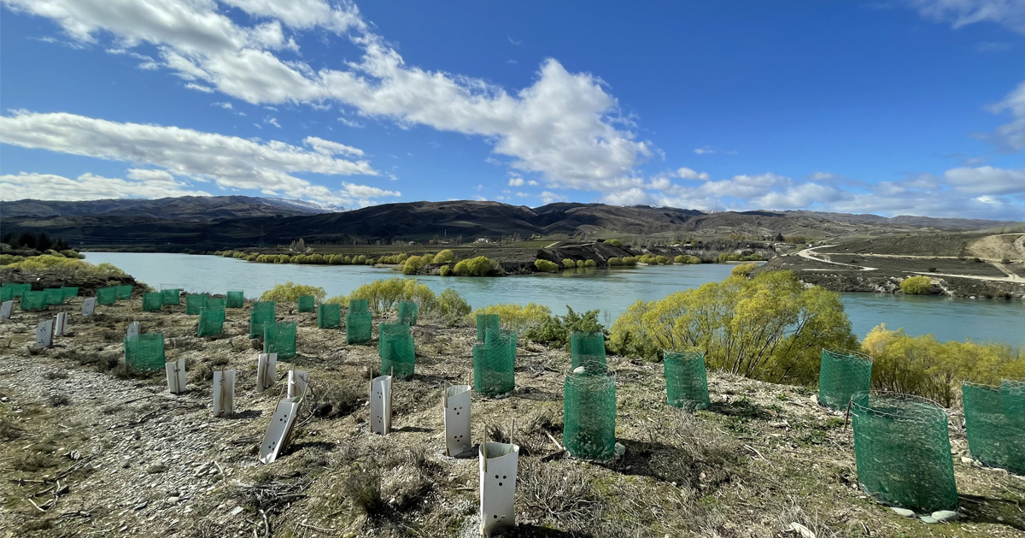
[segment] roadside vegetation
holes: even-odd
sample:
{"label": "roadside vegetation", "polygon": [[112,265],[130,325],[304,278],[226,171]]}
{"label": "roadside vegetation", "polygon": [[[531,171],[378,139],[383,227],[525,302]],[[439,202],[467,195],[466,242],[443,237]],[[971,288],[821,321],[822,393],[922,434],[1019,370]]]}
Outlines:
{"label": "roadside vegetation", "polygon": [[930,278],[926,276],[914,276],[905,279],[900,282],[900,288],[902,292],[906,294],[917,295],[928,294],[932,292],[932,283]]}

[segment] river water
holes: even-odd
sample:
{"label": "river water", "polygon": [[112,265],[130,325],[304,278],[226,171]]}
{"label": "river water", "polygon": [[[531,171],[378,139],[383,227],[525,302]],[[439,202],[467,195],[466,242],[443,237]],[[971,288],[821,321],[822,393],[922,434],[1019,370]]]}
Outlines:
{"label": "river water", "polygon": [[[180,288],[190,292],[223,293],[228,290],[244,290],[247,298],[257,298],[262,292],[288,281],[325,288],[328,297],[349,293],[361,285],[382,278],[415,278],[439,293],[446,288],[455,289],[473,308],[502,303],[539,303],[550,307],[556,313],[564,313],[566,304],[576,310],[601,310],[600,320],[607,325],[638,299],[649,300],[662,298],[673,292],[726,278],[734,266],[727,264],[710,264],[675,266],[657,266],[629,269],[597,269],[570,271],[555,274],[486,278],[425,276],[405,277],[397,271],[363,266],[336,266],[250,263],[230,258],[179,254],[117,253],[86,253],[86,260],[92,263],[111,263],[154,288]],[[933,334],[940,341],[954,340],[1003,341],[1016,346],[1025,344],[1025,304],[1021,301],[952,298],[860,293],[844,293],[843,302],[856,335],[863,338],[876,324],[885,323],[889,329],[903,328],[910,335]]]}

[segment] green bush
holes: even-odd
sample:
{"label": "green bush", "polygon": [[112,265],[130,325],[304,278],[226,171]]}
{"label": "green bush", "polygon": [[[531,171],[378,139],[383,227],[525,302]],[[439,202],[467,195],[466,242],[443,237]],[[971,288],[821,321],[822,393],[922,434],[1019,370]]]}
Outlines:
{"label": "green bush", "polygon": [[552,315],[551,310],[546,306],[530,303],[524,306],[519,304],[507,304],[489,305],[483,308],[478,308],[466,317],[465,322],[470,323],[475,323],[477,314],[494,314],[499,316],[501,328],[510,329],[522,334],[548,320]]}
{"label": "green bush", "polygon": [[[583,261],[583,267],[596,267],[597,265],[596,261],[592,259],[588,259],[588,260]],[[580,266],[579,262],[577,266]]]}
{"label": "green bush", "polygon": [[610,266],[621,266],[623,263],[621,258],[617,257],[612,257],[607,260],[607,264]]}
{"label": "green bush", "polygon": [[607,244],[619,247],[623,246],[621,240],[614,238],[612,239],[608,239],[604,241]]}
{"label": "green bush", "polygon": [[366,299],[371,310],[378,313],[390,311],[401,301],[412,301],[417,303],[421,313],[432,313],[437,307],[437,298],[427,285],[419,283],[416,279],[392,278],[375,281],[362,285],[347,296],[341,295],[331,298],[326,302],[345,304],[352,299]]}
{"label": "green bush", "polygon": [[659,265],[666,265],[670,262],[669,261],[668,257],[663,255],[659,255],[655,257],[655,262]]}
{"label": "green bush", "polygon": [[465,317],[470,313],[471,309],[468,303],[455,291],[451,289],[447,289],[438,295],[437,306],[437,312],[448,324],[453,324]]}
{"label": "green bush", "polygon": [[70,282],[94,277],[103,278],[120,278],[128,276],[121,270],[110,263],[103,263],[96,265],[77,259],[71,259],[61,256],[41,255],[17,259],[3,265],[7,267],[21,269],[27,271],[45,271],[63,280]]}
{"label": "green bush", "polygon": [[731,275],[736,275],[747,276],[758,267],[757,264],[751,263],[746,263],[735,266],[731,271]]}
{"label": "green bush", "polygon": [[570,334],[576,332],[605,332],[604,328],[598,321],[599,310],[594,310],[579,314],[567,305],[567,314],[563,316],[549,316],[536,325],[525,331],[525,338],[537,342],[546,344],[552,347],[560,347],[568,349]]}
{"label": "green bush", "polygon": [[610,332],[609,348],[619,354],[657,359],[660,351],[704,351],[709,367],[758,379],[789,383],[814,383],[817,377],[821,349],[850,349],[858,345],[839,295],[819,287],[805,288],[791,271],[759,273],[751,279],[735,275],[718,282],[707,283],[698,288],[674,293],[663,299],[648,302],[638,301],[614,322]]}
{"label": "green bush", "polygon": [[455,259],[453,252],[449,249],[446,249],[439,252],[434,256],[433,263],[438,264],[448,264],[452,263]]}
{"label": "green bush", "polygon": [[480,256],[474,258],[457,262],[453,270],[457,276],[485,276],[493,274],[497,274],[501,272],[501,268],[497,263],[484,256]]}
{"label": "green bush", "polygon": [[541,259],[537,259],[534,263],[535,268],[543,272],[557,272],[559,269],[559,265],[553,262],[546,260]]}
{"label": "green bush", "polygon": [[627,257],[623,257],[622,260],[622,265],[627,266],[636,266],[638,262],[638,261],[637,257],[631,256]]}
{"label": "green bush", "polygon": [[412,256],[406,259],[402,270],[404,274],[408,275],[412,275],[417,274],[420,270],[425,264],[423,258],[416,256]]}
{"label": "green bush", "polygon": [[925,276],[915,276],[904,279],[900,284],[900,289],[906,294],[929,294],[932,290],[932,283],[930,278]]}
{"label": "green bush", "polygon": [[442,265],[439,269],[439,275],[444,277],[445,276],[449,276],[453,273],[452,272],[451,266],[446,264],[447,265]]}
{"label": "green bush", "polygon": [[564,268],[574,268],[578,265],[575,263],[577,262],[572,259],[567,258],[562,261],[562,264]]}
{"label": "green bush", "polygon": [[299,296],[314,296],[318,302],[322,302],[326,295],[325,289],[319,287],[303,285],[298,285],[290,281],[285,284],[275,286],[273,289],[266,291],[260,296],[259,301],[264,302],[272,301],[277,303],[286,302],[296,303]]}
{"label": "green bush", "polygon": [[683,255],[677,255],[674,259],[674,263],[679,264],[701,264],[701,259],[695,256]]}

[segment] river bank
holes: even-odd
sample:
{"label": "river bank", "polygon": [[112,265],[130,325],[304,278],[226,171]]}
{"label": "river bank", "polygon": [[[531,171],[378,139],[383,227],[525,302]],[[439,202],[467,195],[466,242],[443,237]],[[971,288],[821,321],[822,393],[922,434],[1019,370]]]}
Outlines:
{"label": "river bank", "polygon": [[[476,336],[473,326],[450,326],[426,315],[415,328],[417,375],[395,383],[393,433],[383,438],[368,433],[367,376],[380,366],[375,343],[346,346],[342,329],[316,329],[315,314],[296,313],[294,305],[278,304],[277,320],[298,323],[296,368],[309,371],[310,389],[290,446],[273,465],[258,464],[256,449],[280,396],[288,365],[279,362],[276,387],[262,393],[255,390],[256,349],[247,332],[250,306],[227,312],[224,335],[196,338],[196,317],[184,315],[184,306],[165,307],[162,312],[142,312],[138,299],[99,309],[97,317],[79,317],[80,299],[60,308],[70,312],[69,333],[48,350],[28,352],[35,324],[54,313],[20,313],[4,323],[0,343],[1,498],[0,536],[63,536],[69,533],[132,534],[203,537],[256,533],[271,536],[407,536],[412,528],[430,536],[474,536],[478,531],[478,460],[449,458],[442,455],[444,426],[439,404],[443,388],[472,378],[470,350]],[[964,502],[961,520],[949,525],[928,525],[899,516],[858,490],[851,434],[841,415],[814,404],[811,389],[758,382],[713,372],[709,376],[712,409],[690,415],[666,406],[661,365],[609,355],[609,365],[617,374],[617,440],[626,450],[620,459],[601,465],[570,459],[561,449],[563,376],[570,366],[567,352],[521,341],[517,359],[515,392],[507,398],[473,398],[472,441],[512,439],[521,446],[516,501],[518,536],[701,536],[774,538],[799,535],[790,524],[799,523],[821,536],[1016,536],[1024,530],[1025,481],[972,464],[958,420],[951,432],[956,477]],[[182,395],[168,395],[163,375],[126,375],[118,365],[128,322],[140,321],[143,332],[163,332],[168,360],[185,359],[189,390]],[[238,372],[234,418],[211,418],[211,369],[234,368]]]}

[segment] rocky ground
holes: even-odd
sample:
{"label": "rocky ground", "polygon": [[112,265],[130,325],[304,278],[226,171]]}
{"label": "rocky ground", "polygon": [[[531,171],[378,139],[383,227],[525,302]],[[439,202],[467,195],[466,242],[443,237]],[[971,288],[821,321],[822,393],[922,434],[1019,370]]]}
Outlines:
{"label": "rocky ground", "polygon": [[[418,355],[415,378],[395,382],[393,433],[382,438],[368,433],[368,377],[380,365],[375,346],[346,346],[343,330],[317,330],[314,316],[279,305],[278,319],[299,322],[298,355],[291,366],[309,371],[310,384],[290,446],[274,464],[260,465],[257,448],[283,390],[289,364],[278,363],[278,385],[262,393],[255,391],[256,344],[248,338],[248,309],[229,310],[224,336],[195,338],[197,318],[185,315],[183,306],[141,313],[139,298],[80,317],[81,297],[62,309],[71,312],[69,333],[48,350],[30,351],[35,324],[54,313],[20,313],[0,324],[0,536],[431,536],[471,537],[478,534],[478,461],[444,457],[441,393],[446,386],[471,382],[474,327],[451,327],[425,316],[414,330]],[[666,406],[661,365],[610,356],[617,379],[617,439],[626,450],[622,458],[601,465],[570,458],[561,448],[563,377],[569,362],[567,352],[521,342],[517,362],[516,392],[504,398],[473,397],[473,439],[513,440],[522,446],[517,489],[517,536],[671,537],[830,537],[1021,536],[1025,531],[1025,479],[976,465],[968,456],[959,412],[951,409],[953,455],[961,501],[961,519],[949,524],[928,524],[898,515],[858,490],[851,434],[843,415],[818,407],[809,388],[767,384],[727,375],[710,374],[711,409],[688,414]],[[121,340],[130,321],[139,320],[144,332],[164,332],[168,360],[186,358],[189,391],[180,395],[168,394],[164,374],[142,375],[124,370]],[[236,416],[213,419],[211,408],[212,369],[237,369]]]}

